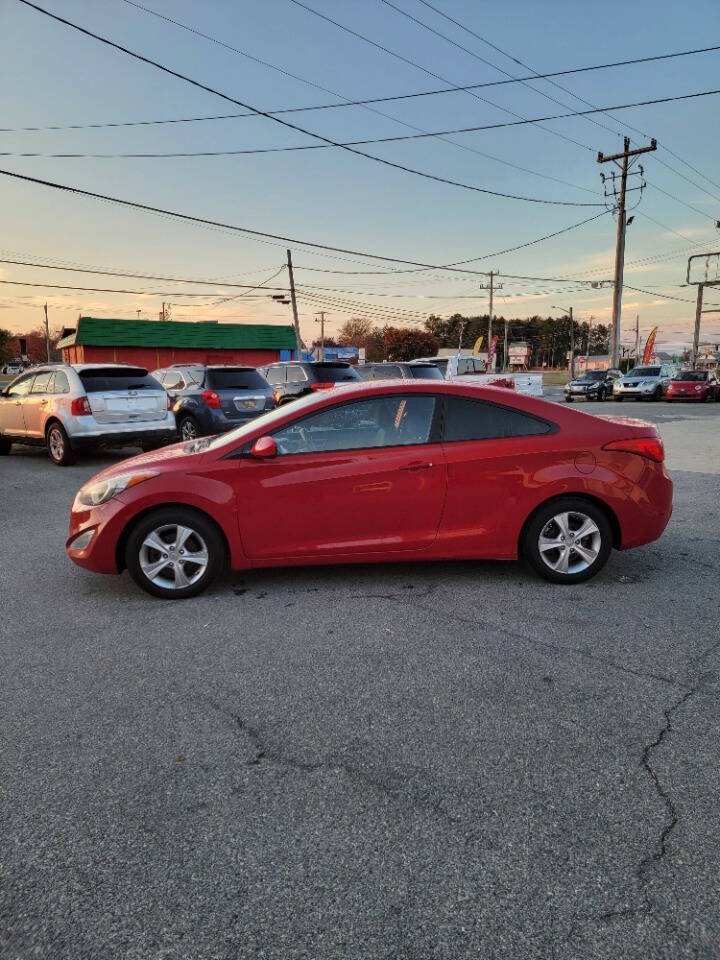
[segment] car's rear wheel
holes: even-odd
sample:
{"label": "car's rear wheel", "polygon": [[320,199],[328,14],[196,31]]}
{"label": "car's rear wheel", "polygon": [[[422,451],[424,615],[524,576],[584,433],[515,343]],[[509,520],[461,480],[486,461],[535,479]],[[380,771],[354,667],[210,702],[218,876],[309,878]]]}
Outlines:
{"label": "car's rear wheel", "polygon": [[59,466],[64,466],[76,464],[76,455],[72,448],[67,433],[60,422],[55,421],[48,426],[46,432],[46,444],[49,456],[54,463]]}
{"label": "car's rear wheel", "polygon": [[604,512],[592,503],[581,498],[566,497],[551,502],[541,507],[532,517],[524,530],[521,546],[523,555],[537,572],[546,579],[558,583],[575,583],[587,580],[594,576],[606,563],[612,547],[612,529]]}
{"label": "car's rear wheel", "polygon": [[178,424],[178,433],[183,441],[191,441],[198,438],[200,434],[199,428],[197,422],[193,416],[186,416],[181,418]]}
{"label": "car's rear wheel", "polygon": [[137,585],[149,593],[166,599],[182,599],[194,596],[206,589],[223,568],[226,553],[223,538],[213,523],[201,514],[190,509],[179,507],[167,507],[145,516],[132,530],[127,541],[125,555],[126,566]]}

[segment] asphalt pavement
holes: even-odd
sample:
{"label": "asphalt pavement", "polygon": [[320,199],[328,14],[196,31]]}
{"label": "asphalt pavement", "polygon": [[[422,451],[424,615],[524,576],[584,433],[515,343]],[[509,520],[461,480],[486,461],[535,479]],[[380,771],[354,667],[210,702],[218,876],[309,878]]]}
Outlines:
{"label": "asphalt pavement", "polygon": [[122,454],[102,453],[71,468],[54,468],[41,450],[25,450],[0,460],[0,678],[0,956],[5,960],[229,960],[237,958],[451,960],[717,958],[720,953],[718,793],[720,788],[720,639],[717,608],[720,513],[720,405],[587,404],[588,413],[649,417],[660,425],[676,487],[675,515],[660,542],[613,557],[595,581],[570,588],[543,583],[519,564],[472,563],[316,568],[226,575],[208,594],[187,602],[158,601],[138,591],[128,576],[100,577],[76,568],[63,554],[69,505],[80,483]]}

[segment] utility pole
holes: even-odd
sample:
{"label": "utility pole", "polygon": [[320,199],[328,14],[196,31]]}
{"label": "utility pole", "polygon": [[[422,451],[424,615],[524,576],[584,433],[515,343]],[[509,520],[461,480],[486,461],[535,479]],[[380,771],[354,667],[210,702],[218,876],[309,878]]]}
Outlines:
{"label": "utility pole", "polygon": [[459,333],[458,355],[462,350],[462,346],[464,330],[465,326],[465,320],[463,319],[460,324]]}
{"label": "utility pole", "polygon": [[552,309],[560,310],[569,316],[570,330],[570,359],[569,368],[571,379],[574,379],[575,375],[575,343],[574,328],[573,307],[563,308],[557,306],[552,306]]}
{"label": "utility pole", "polygon": [[639,314],[636,314],[635,344],[635,365],[638,366],[640,362],[639,355],[640,338],[639,335]]}
{"label": "utility pole", "polygon": [[503,289],[501,284],[496,287],[494,282],[495,278],[498,274],[498,271],[489,271],[489,284],[481,284],[479,289],[489,289],[489,309],[488,332],[488,352],[492,341],[492,333],[494,313],[494,293],[496,289]]}
{"label": "utility pole", "polygon": [[302,360],[302,342],[300,332],[298,315],[295,289],[291,250],[287,249],[287,264],[288,268],[292,308],[297,347],[298,360]]}
{"label": "utility pole", "polygon": [[703,309],[703,300],[705,283],[698,283],[697,293],[695,323],[693,336],[692,361],[692,369],[695,370],[697,365],[697,359],[699,351],[699,341],[701,320]]}
{"label": "utility pole", "polygon": [[320,331],[321,329],[320,338],[320,361],[324,361],[325,357],[325,319],[326,311],[321,311],[317,314],[320,318]]}
{"label": "utility pole", "polygon": [[44,328],[45,334],[46,356],[46,360],[49,364],[50,360],[50,346],[49,331],[48,310],[47,303],[45,303],[44,308]]}
{"label": "utility pole", "polygon": [[618,367],[620,358],[621,328],[621,312],[626,228],[627,224],[626,209],[626,199],[628,172],[631,158],[657,149],[657,141],[653,138],[649,146],[630,150],[630,138],[624,137],[624,151],[606,157],[602,152],[598,152],[597,163],[613,162],[621,168],[620,189],[617,206],[617,224],[615,266],[612,313],[613,333],[611,366]]}
{"label": "utility pole", "polygon": [[505,319],[504,324],[504,342],[503,365],[503,372],[506,372],[508,368],[508,321],[509,320]]}

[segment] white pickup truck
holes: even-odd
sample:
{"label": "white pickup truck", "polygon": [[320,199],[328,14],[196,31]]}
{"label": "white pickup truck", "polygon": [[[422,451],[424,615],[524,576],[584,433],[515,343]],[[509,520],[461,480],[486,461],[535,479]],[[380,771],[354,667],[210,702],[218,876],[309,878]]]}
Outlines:
{"label": "white pickup truck", "polygon": [[492,373],[486,372],[485,363],[482,359],[470,356],[455,355],[451,356],[421,358],[418,362],[432,363],[439,367],[446,379],[451,379],[457,377],[470,377],[473,382],[489,385],[499,381],[512,381],[517,392],[532,396],[543,397],[543,379],[541,374],[496,371]]}

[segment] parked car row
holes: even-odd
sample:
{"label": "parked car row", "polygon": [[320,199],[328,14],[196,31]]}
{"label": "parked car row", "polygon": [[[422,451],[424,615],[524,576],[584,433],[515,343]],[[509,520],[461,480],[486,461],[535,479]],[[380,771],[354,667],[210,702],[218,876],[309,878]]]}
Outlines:
{"label": "parked car row", "polygon": [[677,372],[668,364],[637,366],[625,374],[616,369],[597,371],[587,371],[570,381],[564,389],[566,403],[581,399],[601,401],[611,398],[619,402],[629,399],[658,401],[664,400],[720,401],[720,380],[715,372],[694,370]]}

